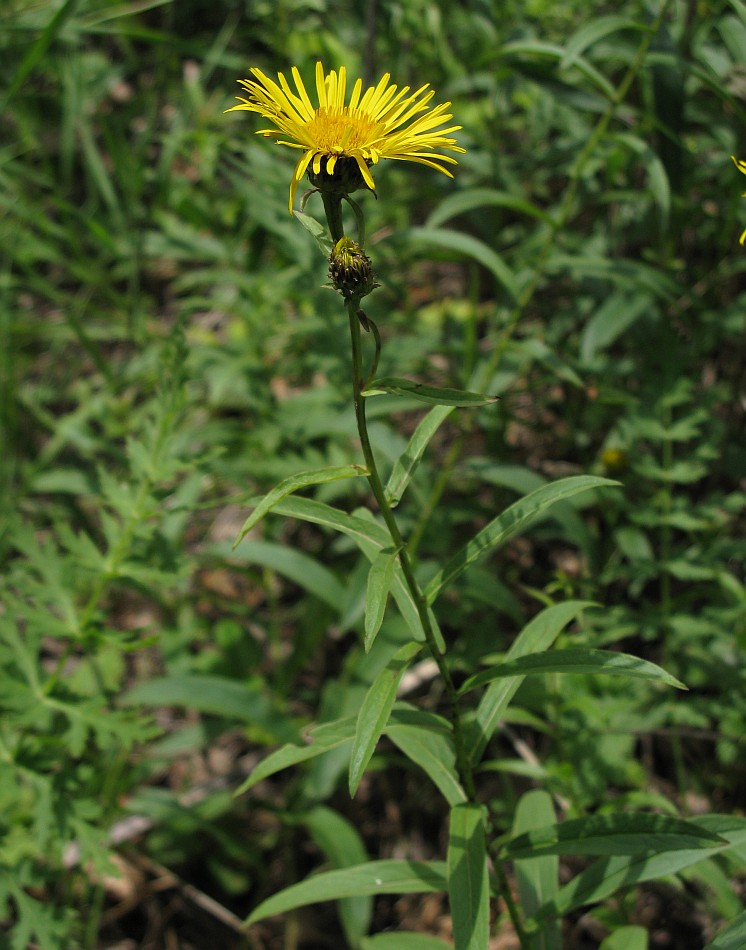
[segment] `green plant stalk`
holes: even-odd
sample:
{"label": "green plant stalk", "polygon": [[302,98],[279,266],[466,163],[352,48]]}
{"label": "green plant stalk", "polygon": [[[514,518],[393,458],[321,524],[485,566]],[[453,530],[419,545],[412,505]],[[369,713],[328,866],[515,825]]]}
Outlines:
{"label": "green plant stalk", "polygon": [[[368,481],[395,548],[399,551],[399,558],[404,578],[415,604],[429,650],[438,668],[450,705],[457,770],[469,802],[476,802],[473,768],[467,748],[458,694],[445,658],[436,641],[427,602],[414,574],[411,556],[402,536],[392,510],[387,500],[368,433],[364,391],[366,377],[363,367],[360,321],[357,315],[360,300],[354,298],[346,302],[351,337],[353,401],[359,438],[368,472]],[[522,947],[528,947],[528,940],[518,908],[513,898],[504,868],[496,861],[494,876],[499,894],[503,899]],[[322,193],[323,200],[333,245],[344,235],[340,197]],[[376,362],[380,351],[380,339],[376,332]]]}
{"label": "green plant stalk", "polygon": [[[392,540],[394,548],[398,550],[403,575],[416,607],[428,647],[438,667],[451,707],[453,731],[458,771],[466,794],[470,801],[476,801],[472,765],[467,751],[458,695],[444,656],[437,644],[426,599],[415,577],[410,557],[392,510],[387,500],[368,433],[365,400],[362,394],[367,376],[363,369],[360,323],[357,315],[360,299],[352,298],[346,302],[351,336],[353,401],[358,432],[365,462],[368,470],[368,481]],[[342,199],[339,195],[321,192],[333,245],[344,236],[341,206]]]}
{"label": "green plant stalk", "polygon": [[405,580],[415,604],[428,647],[438,667],[450,704],[458,770],[469,801],[475,801],[475,790],[472,766],[467,752],[458,695],[444,656],[437,644],[426,600],[415,577],[411,560],[392,510],[386,498],[367,430],[365,399],[362,395],[363,385],[362,351],[359,321],[357,317],[357,302],[351,300],[347,305],[351,337],[353,361],[353,398],[358,432],[364,457],[368,471],[368,481],[395,548],[399,551],[399,558]]}

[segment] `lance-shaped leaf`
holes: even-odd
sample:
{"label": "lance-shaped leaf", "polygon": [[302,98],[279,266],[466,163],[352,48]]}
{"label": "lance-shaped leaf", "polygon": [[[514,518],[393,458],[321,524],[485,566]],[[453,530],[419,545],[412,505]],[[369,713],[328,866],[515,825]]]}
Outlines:
{"label": "lance-shaped leaf", "polygon": [[366,591],[364,628],[364,645],[366,653],[369,651],[381,627],[398,557],[398,550],[385,549],[377,554],[371,565],[368,576]]}
{"label": "lance-shaped leaf", "polygon": [[434,406],[417,426],[402,455],[396,460],[386,486],[385,492],[387,500],[392,507],[397,507],[416,469],[429,442],[442,423],[453,411],[454,406]]}
{"label": "lance-shaped leaf", "polygon": [[516,535],[555,504],[587,490],[602,487],[618,486],[618,482],[601,477],[584,475],[570,477],[542,486],[516,502],[490,522],[449,561],[432,579],[425,591],[427,602],[432,603],[443,589],[462,573],[475,561]]}
{"label": "lance-shaped leaf", "polygon": [[362,395],[366,397],[388,393],[395,395],[409,397],[427,404],[466,408],[482,406],[496,402],[499,397],[455,389],[433,387],[399,377],[380,377],[372,381]]}
{"label": "lance-shaped leaf", "polygon": [[466,801],[466,795],[460,783],[456,769],[456,755],[449,724],[439,717],[412,708],[401,702],[395,708],[384,731],[389,737],[411,761],[422,768],[438,788],[448,803],[452,806]]}
{"label": "lance-shaped leaf", "polygon": [[499,191],[492,188],[464,188],[450,193],[447,197],[440,201],[428,217],[426,223],[428,229],[437,227],[458,215],[475,210],[483,212],[486,207],[492,206],[503,207],[533,217],[551,225],[552,217],[540,208],[521,197],[509,192]]}
{"label": "lance-shaped leaf", "polygon": [[414,657],[421,651],[421,645],[417,643],[407,643],[397,651],[382,671],[378,674],[368,690],[358,716],[349,767],[349,795],[354,796],[380,737],[385,728],[395,701],[398,687],[404,673]]}
{"label": "lance-shaped leaf", "polygon": [[710,848],[702,846],[686,849],[669,849],[662,852],[646,852],[629,855],[604,855],[592,864],[562,888],[557,896],[542,907],[526,924],[528,929],[534,932],[541,932],[546,920],[558,918],[586,904],[602,901],[619,889],[633,886],[638,883],[674,874],[715,854],[746,844],[746,819],[738,817],[707,815],[689,821],[725,839],[725,844]]}
{"label": "lance-shaped leaf", "polygon": [[292,211],[295,217],[314,239],[325,258],[329,259],[332,249],[332,243],[328,229],[313,217],[302,212],[296,211]]}
{"label": "lance-shaped leaf", "polygon": [[455,945],[456,950],[474,950],[487,947],[489,940],[489,887],[486,840],[482,807],[471,802],[454,806],[450,813],[448,856],[448,889]]}
{"label": "lance-shaped leaf", "polygon": [[[584,609],[596,606],[590,601],[568,601],[545,608],[526,625],[513,642],[506,656],[506,661],[549,649],[563,628]],[[479,702],[474,723],[469,725],[471,734],[470,749],[473,763],[479,762],[488,742],[516,691],[523,681],[523,675],[498,680],[491,683]]]}
{"label": "lance-shaped leaf", "polygon": [[499,664],[468,678],[461,688],[462,694],[499,678],[551,673],[580,673],[618,675],[655,680],[682,689],[688,688],[656,664],[631,655],[612,651],[580,648],[535,653]]}
{"label": "lance-shaped leaf", "polygon": [[[514,873],[523,915],[529,916],[537,911],[542,905],[556,896],[559,888],[559,857],[550,854],[515,860]],[[520,837],[524,831],[555,822],[555,812],[551,797],[544,789],[534,789],[524,794],[519,801],[514,814],[513,834]],[[546,924],[530,943],[531,950],[561,950],[562,942],[559,922],[554,921]]]}
{"label": "lance-shaped leaf", "polygon": [[260,781],[295,764],[311,759],[339,746],[351,742],[355,734],[356,723],[354,715],[334,722],[321,724],[309,731],[310,743],[302,745],[293,743],[285,745],[261,761],[254,769],[247,779],[236,791],[236,795],[246,792]]}
{"label": "lance-shaped leaf", "polygon": [[289,495],[303,488],[332,481],[367,475],[367,470],[364,466],[354,464],[342,466],[327,467],[300,473],[283,480],[261,499],[252,513],[245,521],[234,544],[235,548],[250,530],[276,505]]}
{"label": "lance-shaped leaf", "polygon": [[538,827],[517,835],[503,846],[501,853],[504,860],[520,860],[547,855],[619,855],[647,853],[659,853],[698,848],[711,848],[726,844],[726,840],[717,833],[686,820],[663,815],[646,813],[624,813],[620,814],[596,815]]}
{"label": "lance-shaped leaf", "polygon": [[[336,530],[348,536],[355,542],[366,557],[372,562],[382,550],[391,544],[391,538],[387,530],[372,520],[372,516],[364,517],[343,512],[326,504],[310,499],[296,496],[283,499],[273,509],[276,513],[300,519]],[[414,638],[421,641],[425,639],[416,604],[404,578],[401,566],[397,561],[395,565],[391,593]],[[437,642],[441,650],[445,650],[445,644],[432,612],[430,618]]]}
{"label": "lance-shaped leaf", "polygon": [[[304,824],[308,829],[313,840],[329,860],[333,868],[343,868],[360,865],[368,860],[368,855],[358,830],[354,824],[332,809],[321,805],[316,805],[307,812],[302,813],[294,818],[288,816],[287,820]],[[370,928],[373,906],[373,899],[370,895],[361,897],[341,898],[339,902],[339,915],[350,947],[359,947],[362,939]]]}
{"label": "lance-shaped leaf", "polygon": [[267,917],[283,913],[296,908],[319,902],[364,895],[420,893],[445,891],[447,884],[446,862],[425,862],[398,860],[379,860],[352,867],[319,873],[274,895],[260,904],[245,921],[247,926]]}

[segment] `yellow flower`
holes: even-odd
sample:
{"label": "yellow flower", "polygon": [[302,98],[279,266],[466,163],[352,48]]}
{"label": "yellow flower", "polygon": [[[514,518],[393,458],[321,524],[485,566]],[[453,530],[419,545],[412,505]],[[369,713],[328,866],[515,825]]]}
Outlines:
{"label": "yellow flower", "polygon": [[429,106],[434,93],[426,84],[411,94],[409,85],[399,89],[390,83],[390,74],[386,73],[377,84],[363,92],[362,80],[357,78],[348,103],[346,99],[347,75],[344,67],[325,76],[322,64],[318,61],[316,69],[317,108],[312,104],[297,67],[291,69],[297,92],[293,92],[282,73],[278,73],[279,85],[257,68],[249,70],[255,79],[238,80],[248,93],[248,98],[237,97],[240,103],[227,111],[243,110],[257,113],[271,120],[274,126],[256,133],[277,139],[279,143],[302,151],[291,181],[289,206],[291,213],[298,184],[310,166],[309,176],[320,178],[315,184],[334,185],[335,167],[342,184],[341,192],[348,193],[363,185],[376,189],[369,167],[383,158],[412,161],[432,167],[452,177],[445,164],[458,164],[454,158],[436,153],[435,149],[465,152],[450,135],[462,127],[439,128],[453,117],[445,112],[451,103]]}
{"label": "yellow flower", "polygon": [[[733,156],[731,156],[738,169],[744,174],[746,174],[746,161],[737,159]],[[741,245],[744,245],[746,242],[746,231],[745,229],[740,238]],[[746,197],[746,193],[744,193],[743,197]]]}

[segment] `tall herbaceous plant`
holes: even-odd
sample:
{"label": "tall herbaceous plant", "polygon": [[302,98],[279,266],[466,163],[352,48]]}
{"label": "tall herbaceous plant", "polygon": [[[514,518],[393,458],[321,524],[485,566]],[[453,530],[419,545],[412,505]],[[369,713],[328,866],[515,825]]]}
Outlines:
{"label": "tall herbaceous plant", "polygon": [[[336,750],[346,750],[349,793],[353,797],[383,735],[432,780],[449,809],[448,845],[442,860],[372,860],[318,873],[262,902],[248,918],[247,924],[318,901],[368,899],[362,914],[341,913],[349,945],[383,949],[408,946],[443,948],[443,941],[414,934],[369,935],[372,895],[447,892],[456,948],[487,948],[498,919],[507,913],[522,948],[560,948],[562,915],[580,905],[604,898],[621,886],[669,873],[723,845],[723,839],[703,825],[652,813],[605,814],[557,822],[553,799],[541,789],[524,794],[509,825],[485,804],[478,777],[490,765],[490,740],[500,728],[512,699],[526,676],[574,673],[638,677],[677,687],[683,685],[656,665],[624,653],[591,648],[552,648],[564,628],[596,605],[578,599],[549,604],[523,628],[499,663],[486,658],[483,670],[471,676],[455,669],[438,622],[439,600],[451,584],[480,559],[515,536],[555,505],[587,491],[600,500],[619,483],[592,475],[571,476],[539,487],[496,516],[423,582],[413,547],[395,515],[431,439],[452,412],[501,411],[494,394],[434,387],[379,371],[385,360],[381,332],[362,304],[378,285],[375,262],[367,251],[364,203],[376,191],[376,166],[385,159],[414,163],[412,174],[436,171],[452,177],[462,148],[450,103],[438,104],[429,84],[399,87],[388,73],[367,89],[360,78],[350,83],[344,67],[328,71],[317,62],[314,89],[308,91],[297,68],[274,79],[254,67],[231,111],[255,112],[263,121],[258,133],[294,150],[298,157],[289,185],[288,208],[328,256],[330,285],[340,294],[349,329],[352,402],[362,457],[344,465],[304,471],[286,479],[255,504],[235,543],[239,543],[269,511],[334,529],[354,541],[369,562],[363,635],[366,653],[375,643],[390,599],[409,630],[406,641],[391,647],[385,664],[369,688],[357,715],[318,724],[308,740],[285,746],[261,761],[241,789],[243,793],[271,774]],[[366,413],[369,404],[384,394],[402,398],[402,408],[430,407],[385,477],[372,446]],[[346,511],[295,493],[315,485],[350,478],[366,478],[378,515]],[[435,666],[443,700],[438,712],[396,699],[406,671],[426,661]],[[558,855],[583,854],[590,862],[578,879],[561,888],[558,875]],[[305,211],[306,207],[324,212],[326,226]],[[311,187],[297,200],[306,176]]]}

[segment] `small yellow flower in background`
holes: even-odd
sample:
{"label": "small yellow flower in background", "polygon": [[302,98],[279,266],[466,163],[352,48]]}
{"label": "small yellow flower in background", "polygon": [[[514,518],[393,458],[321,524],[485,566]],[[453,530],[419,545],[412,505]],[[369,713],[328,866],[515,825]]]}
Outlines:
{"label": "small yellow flower in background", "polygon": [[455,158],[436,153],[435,149],[465,152],[450,135],[462,126],[440,128],[453,117],[446,112],[449,102],[429,107],[434,93],[427,83],[411,94],[409,85],[400,89],[391,83],[387,72],[377,84],[363,92],[361,79],[357,78],[348,103],[346,99],[347,76],[344,66],[325,75],[321,62],[316,65],[317,108],[312,104],[297,68],[291,69],[297,92],[293,92],[283,74],[278,72],[279,85],[257,68],[249,70],[255,79],[238,80],[248,93],[248,98],[239,97],[239,104],[226,111],[244,110],[257,113],[271,120],[275,127],[261,130],[257,133],[277,140],[279,144],[302,150],[303,154],[296,165],[290,187],[289,209],[291,213],[298,184],[308,169],[313,184],[322,188],[337,185],[339,192],[347,194],[364,185],[374,191],[375,185],[369,168],[383,158],[412,161],[432,167],[452,177],[445,164],[458,164]]}
{"label": "small yellow flower in background", "polygon": [[[744,174],[746,174],[746,161],[737,159],[733,156],[731,156],[737,168]],[[745,229],[740,238],[740,242],[743,246],[746,242],[746,231]],[[746,193],[744,193],[743,197],[746,197]]]}

